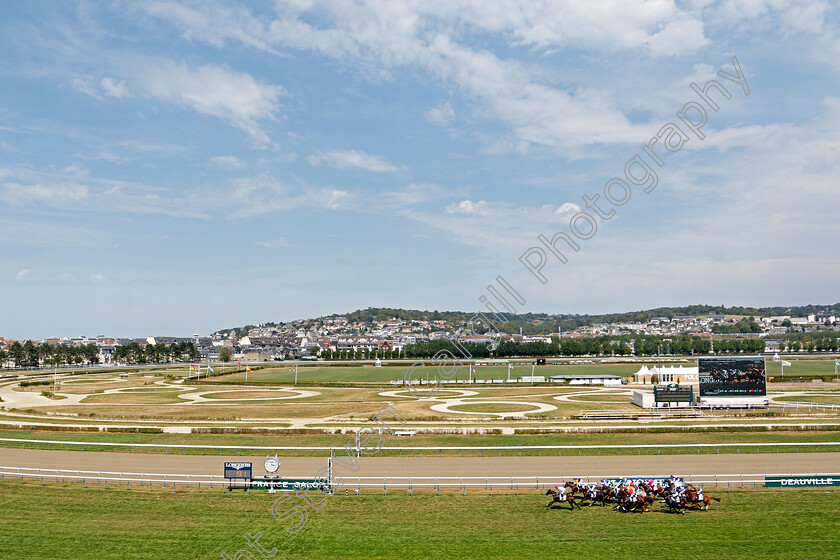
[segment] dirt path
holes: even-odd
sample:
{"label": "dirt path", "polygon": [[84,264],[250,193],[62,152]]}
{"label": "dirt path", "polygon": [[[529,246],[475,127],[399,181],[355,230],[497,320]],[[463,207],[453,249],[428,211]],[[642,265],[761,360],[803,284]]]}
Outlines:
{"label": "dirt path", "polygon": [[[755,454],[641,456],[537,457],[363,457],[358,460],[358,471],[334,461],[334,475],[347,477],[368,476],[560,476],[651,475],[753,474],[840,473],[840,453],[819,453]],[[125,453],[5,449],[0,448],[0,466],[116,472],[186,474],[222,474],[224,461],[253,461],[255,476],[263,474],[264,456],[195,456]],[[282,466],[281,475],[313,475],[327,463],[326,457],[281,457]],[[350,465],[345,454],[343,462]]]}

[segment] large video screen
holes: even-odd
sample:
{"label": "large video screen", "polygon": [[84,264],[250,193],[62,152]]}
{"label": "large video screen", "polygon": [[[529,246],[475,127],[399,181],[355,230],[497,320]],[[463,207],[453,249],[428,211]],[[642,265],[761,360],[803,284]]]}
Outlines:
{"label": "large video screen", "polygon": [[748,358],[698,358],[699,382],[699,390],[700,396],[711,397],[731,397],[766,396],[766,383],[765,360],[759,357],[750,357]]}

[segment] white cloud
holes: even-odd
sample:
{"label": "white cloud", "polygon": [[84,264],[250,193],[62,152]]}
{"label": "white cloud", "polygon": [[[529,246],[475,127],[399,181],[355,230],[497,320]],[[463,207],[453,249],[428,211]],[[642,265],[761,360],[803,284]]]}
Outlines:
{"label": "white cloud", "polygon": [[90,280],[95,283],[100,283],[105,281],[105,275],[100,273],[94,273],[90,275]]}
{"label": "white cloud", "polygon": [[245,163],[236,156],[218,156],[210,158],[211,162],[217,165],[225,167],[240,168],[246,167]]}
{"label": "white cloud", "polygon": [[119,81],[110,77],[106,77],[101,80],[102,88],[106,94],[119,99],[125,97],[128,93],[128,88],[124,80]]}
{"label": "white cloud", "polygon": [[703,22],[687,15],[681,15],[671,20],[660,30],[650,36],[647,40],[651,53],[658,56],[673,56],[695,51],[709,42],[705,35]]}
{"label": "white cloud", "polygon": [[453,241],[475,247],[487,254],[498,255],[502,252],[514,255],[518,249],[520,253],[531,245],[538,234],[556,231],[561,228],[568,228],[568,221],[572,212],[580,210],[575,203],[565,203],[559,206],[548,204],[537,206],[520,206],[506,202],[493,202],[464,200],[444,207],[443,212],[419,211],[407,209],[402,212],[405,216],[446,233]]}
{"label": "white cloud", "polygon": [[783,28],[793,31],[815,33],[823,33],[825,26],[825,18],[831,8],[830,4],[822,0],[724,0],[718,5],[712,7],[710,17],[717,22],[729,25],[737,25],[742,31],[768,27],[775,22]]}
{"label": "white cloud", "polygon": [[460,194],[452,189],[443,189],[437,185],[430,183],[412,183],[405,187],[397,190],[377,194],[376,207],[381,207],[389,210],[396,209],[402,209],[415,206],[432,201],[455,197]]}
{"label": "white cloud", "polygon": [[346,204],[350,199],[351,197],[350,193],[344,190],[334,190],[330,193],[326,203],[326,207],[331,210],[338,210],[344,208]]}
{"label": "white cloud", "polygon": [[288,246],[288,241],[283,237],[282,237],[269,241],[261,240],[254,243],[259,246],[268,248],[279,247],[284,247]]}
{"label": "white cloud", "polygon": [[98,83],[92,76],[81,76],[70,79],[70,85],[79,91],[99,100],[103,100],[106,95],[120,99],[128,95],[129,91],[125,81],[108,77],[102,78]]}
{"label": "white cloud", "polygon": [[376,173],[393,172],[398,172],[402,168],[389,162],[384,157],[368,154],[359,150],[335,150],[307,157],[307,161],[313,165],[324,164],[343,169],[350,168],[355,168],[365,170]]}
{"label": "white cloud", "polygon": [[255,141],[261,144],[270,144],[270,139],[260,125],[260,121],[275,120],[279,109],[278,99],[284,92],[282,86],[262,83],[249,74],[232,70],[224,66],[209,64],[193,68],[171,61],[148,65],[138,76],[146,93],[149,97],[175,103],[201,113],[222,119],[246,132]]}
{"label": "white cloud", "polygon": [[[361,55],[373,45],[394,45],[386,54],[392,63],[405,58],[405,51],[413,50],[415,40],[432,28],[460,31],[465,34],[478,32],[503,36],[513,45],[538,48],[577,47],[602,51],[649,48],[659,33],[695,20],[695,15],[679,8],[672,0],[608,0],[596,3],[573,0],[536,0],[529,2],[514,0],[498,0],[490,3],[480,0],[431,0],[417,3],[393,0],[369,0],[358,2],[334,0],[277,1],[277,18],[267,23],[264,16],[253,16],[246,7],[232,7],[211,3],[190,9],[169,2],[135,3],[136,8],[150,15],[167,21],[181,29],[185,37],[220,46],[230,39],[270,50],[269,45],[284,44],[307,49],[315,48],[334,55]],[[687,33],[682,44],[675,44],[672,56],[692,52],[707,42],[706,37]],[[314,13],[334,23],[334,27],[317,27],[305,21]]]}
{"label": "white cloud", "polygon": [[0,185],[0,200],[15,206],[29,205],[36,202],[47,202],[52,205],[59,205],[76,203],[89,197],[89,187],[74,182],[40,183],[23,183],[3,181]]}
{"label": "white cloud", "polygon": [[229,207],[233,208],[232,217],[237,219],[248,218],[276,212],[286,212],[303,208],[326,209],[330,210],[349,209],[353,197],[348,191],[329,188],[313,188],[305,185],[301,186],[291,185],[267,173],[253,177],[236,178],[232,182],[233,190],[222,188],[216,189],[211,193],[203,193],[201,197],[205,206]]}
{"label": "white cloud", "polygon": [[256,48],[277,54],[262,38],[267,34],[266,23],[252,16],[246,7],[216,3],[204,2],[193,8],[173,2],[157,1],[153,2],[142,1],[131,4],[134,8],[149,15],[168,21],[182,29],[185,37],[189,40],[201,41],[220,47],[228,40],[238,41]]}
{"label": "white cloud", "polygon": [[[568,150],[590,145],[637,142],[648,130],[629,121],[607,93],[583,86],[572,88],[549,85],[519,62],[503,59],[491,51],[469,48],[460,42],[460,36],[473,37],[477,34],[501,37],[510,46],[527,46],[535,49],[568,47],[608,52],[636,49],[650,54],[674,56],[691,52],[706,44],[702,21],[670,1],[615,0],[599,3],[585,3],[574,0],[523,2],[504,0],[490,3],[477,0],[434,1],[411,3],[388,0],[370,0],[362,2],[312,0],[304,2],[293,1],[277,3],[277,17],[266,24],[266,18],[253,16],[245,9],[234,10],[211,4],[185,12],[175,9],[137,7],[180,28],[184,36],[220,46],[227,41],[243,41],[243,35],[255,38],[244,42],[304,50],[315,50],[339,59],[350,59],[375,76],[399,66],[421,67],[443,81],[454,83],[469,99],[478,101],[479,113],[507,123],[521,142]],[[426,112],[427,119],[440,124],[451,118],[451,107],[444,106]],[[221,31],[215,21],[228,16],[229,27]],[[526,150],[529,145],[513,141],[511,149]]]}
{"label": "white cloud", "polygon": [[458,203],[450,205],[445,208],[445,212],[449,214],[476,215],[483,214],[487,207],[486,201],[482,200],[477,202],[473,202],[469,200],[464,200]]}
{"label": "white cloud", "polygon": [[91,77],[77,77],[70,80],[70,85],[77,90],[85,94],[100,100],[103,98],[99,89]]}
{"label": "white cloud", "polygon": [[424,113],[427,119],[434,124],[444,126],[448,126],[455,117],[455,112],[450,103],[446,102],[436,107],[430,108]]}
{"label": "white cloud", "polygon": [[23,281],[27,280],[31,278],[31,270],[29,269],[24,269],[20,271],[19,271],[16,276],[18,281]]}
{"label": "white cloud", "polygon": [[64,210],[110,211],[201,218],[207,216],[202,209],[203,199],[193,193],[178,194],[166,189],[135,183],[91,176],[84,170],[72,166],[58,173],[37,171],[26,167],[0,167],[0,200],[14,206],[50,206]]}
{"label": "white cloud", "polygon": [[559,215],[560,214],[566,214],[576,212],[580,212],[581,209],[579,205],[572,203],[566,202],[568,203],[564,203],[557,208],[554,213]]}

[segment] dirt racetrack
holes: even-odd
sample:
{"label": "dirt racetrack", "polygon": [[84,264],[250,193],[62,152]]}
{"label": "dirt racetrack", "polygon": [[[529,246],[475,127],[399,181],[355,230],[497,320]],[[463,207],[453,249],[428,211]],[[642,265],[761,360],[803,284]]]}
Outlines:
{"label": "dirt racetrack", "polygon": [[[809,453],[639,456],[528,457],[364,457],[358,459],[359,470],[352,470],[346,455],[334,459],[334,475],[340,476],[570,476],[643,475],[770,474],[826,474],[840,472],[840,453]],[[222,474],[224,461],[253,461],[255,477],[263,474],[264,456],[193,456],[132,453],[86,452],[16,449],[0,449],[0,466],[155,474]],[[327,463],[326,457],[281,457],[282,465],[279,474],[286,476],[312,476]]]}

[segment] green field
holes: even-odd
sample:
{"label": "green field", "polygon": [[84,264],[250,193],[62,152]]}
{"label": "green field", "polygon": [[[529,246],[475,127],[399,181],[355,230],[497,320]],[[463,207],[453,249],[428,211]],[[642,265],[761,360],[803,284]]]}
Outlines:
{"label": "green field", "polygon": [[[298,365],[298,383],[345,382],[388,382],[394,380],[403,380],[411,363],[377,368],[371,365],[350,364],[339,366]],[[607,363],[536,366],[533,370],[534,374],[544,376],[578,374],[612,374],[630,377],[641,367],[640,363]],[[785,378],[834,376],[834,360],[830,359],[799,360],[785,356],[793,365],[785,370]],[[287,364],[278,367],[270,366],[247,374],[249,383],[293,383],[295,378],[293,365],[291,374]],[[505,366],[476,366],[473,379],[507,379],[509,369]],[[433,379],[438,373],[438,368],[429,365],[412,370],[412,379]],[[210,383],[219,382],[241,383],[245,381],[245,372],[240,372],[211,378]],[[510,373],[513,378],[531,375],[532,369],[530,365],[514,365]],[[780,364],[767,359],[767,374],[771,377],[781,377]],[[469,379],[469,368],[465,365],[458,370],[453,379]],[[683,365],[697,365],[690,358]],[[645,361],[649,367],[657,363],[653,360]],[[428,364],[432,363],[431,359],[421,360]]]}
{"label": "green field", "polygon": [[[405,364],[400,366],[376,367],[355,365],[330,367],[320,366],[298,366],[298,382],[388,382],[392,380],[403,380],[411,364]],[[630,376],[640,368],[639,364],[595,364],[591,365],[548,365],[536,367],[533,374],[548,377],[552,375],[585,373],[590,374],[611,374]],[[294,383],[294,368],[290,374],[288,366],[262,368],[247,374],[248,382],[263,383]],[[504,366],[476,366],[473,379],[507,379],[509,369]],[[438,372],[437,367],[423,366],[412,370],[412,379],[434,379]],[[245,381],[245,372],[231,374],[210,378],[211,382],[241,383]],[[514,366],[510,373],[511,377],[531,376],[532,366]],[[469,378],[469,368],[465,365],[451,378],[465,380]]]}
{"label": "green field", "polygon": [[[0,527],[0,557],[13,559],[174,559],[219,558],[222,551],[233,558],[237,551],[247,548],[243,535],[261,533],[260,543],[268,549],[278,548],[277,558],[323,559],[490,558],[542,559],[546,558],[629,559],[673,557],[727,559],[824,559],[840,557],[840,501],[837,494],[824,492],[718,492],[723,501],[707,512],[689,512],[686,516],[663,513],[658,505],[646,514],[622,514],[609,507],[593,507],[573,512],[543,508],[548,500],[540,494],[492,496],[377,495],[329,497],[321,510],[310,509],[306,525],[293,536],[284,531],[299,520],[297,516],[281,523],[269,514],[276,497],[265,493],[182,493],[45,487],[8,481],[0,485]],[[292,497],[280,513],[301,501]]]}
{"label": "green field", "polygon": [[496,403],[483,402],[481,403],[476,403],[453,405],[449,409],[456,411],[479,413],[517,413],[534,411],[534,407],[526,404]]}
{"label": "green field", "polygon": [[[792,367],[784,367],[784,379],[796,379],[800,377],[834,377],[834,359],[804,360],[791,359],[788,355],[783,357],[792,363]],[[777,381],[782,381],[781,368],[781,363],[773,362],[772,359],[766,359],[766,372],[768,377],[772,377]]]}

